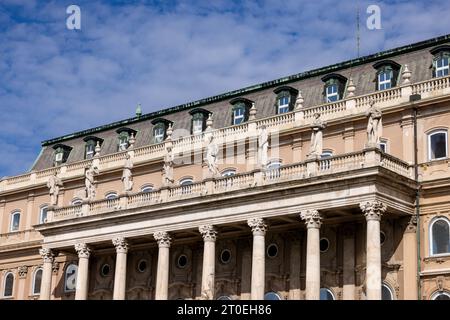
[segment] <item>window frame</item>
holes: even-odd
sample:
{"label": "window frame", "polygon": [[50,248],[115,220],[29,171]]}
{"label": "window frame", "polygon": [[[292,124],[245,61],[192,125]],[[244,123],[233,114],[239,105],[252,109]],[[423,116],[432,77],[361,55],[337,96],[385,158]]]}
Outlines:
{"label": "window frame", "polygon": [[83,200],[77,197],[73,198],[71,201],[71,205],[73,206],[82,205]]}
{"label": "window frame", "polygon": [[[229,177],[233,176],[237,174],[237,170],[234,168],[228,168],[226,169],[221,172],[221,176],[224,177]],[[234,174],[229,174],[232,173]]]}
{"label": "window frame", "polygon": [[[18,232],[20,229],[21,211],[19,210],[15,210],[11,212],[10,217],[10,221],[9,232]],[[18,216],[18,224],[17,229],[13,229],[14,225],[14,217],[17,216]]]}
{"label": "window frame", "polygon": [[72,149],[72,147],[65,145],[61,144],[57,144],[52,147],[54,149],[53,164],[55,166],[59,166],[67,162],[69,156]]}
{"label": "window frame", "polygon": [[[141,186],[140,191],[142,193],[148,193],[154,191],[154,186],[151,184],[145,184]],[[144,189],[151,189],[149,190],[145,191],[147,190]]]}
{"label": "window frame", "polygon": [[[2,295],[3,298],[10,298],[14,297],[14,292],[15,276],[13,272],[12,271],[8,271],[3,278]],[[7,280],[9,276],[12,276],[12,282],[11,291],[11,295],[5,295]]]}
{"label": "window frame", "polygon": [[387,300],[383,300],[385,301],[388,301],[395,300],[395,297],[394,292],[391,288],[391,287],[388,283],[384,282],[382,282],[381,286],[381,290],[383,290],[383,287],[387,289],[390,295],[391,299]]}
{"label": "window frame", "polygon": [[[320,296],[320,291],[325,290],[330,294],[332,298],[331,301],[335,301],[336,299],[336,297],[332,291],[332,290],[326,287],[321,287],[319,293],[319,298],[321,301]],[[326,300],[321,300],[324,301]]]}
{"label": "window frame", "polygon": [[[279,301],[283,300],[281,295],[277,292],[273,291],[269,291],[264,294],[263,300],[267,300],[270,301],[270,300],[274,301],[281,300]],[[268,294],[272,294],[278,298],[279,299],[266,299],[266,297]]]}
{"label": "window frame", "polygon": [[[36,269],[33,274],[32,281],[31,295],[36,296],[40,296],[42,284],[42,281],[43,269],[44,268],[40,267]],[[39,292],[36,292],[36,276],[39,271],[41,272],[41,282],[39,288]]]}
{"label": "window frame", "polygon": [[435,292],[431,295],[430,300],[436,300],[438,296],[444,295],[450,298],[450,292],[445,290],[443,291],[439,291]]}
{"label": "window frame", "polygon": [[[340,100],[339,91],[339,87],[338,83],[330,83],[325,86],[325,91],[326,103],[331,103],[336,102]],[[330,93],[329,90],[331,88],[335,88],[336,91]],[[335,100],[330,99],[333,97],[336,97]]]}
{"label": "window frame", "polygon": [[[191,177],[185,177],[179,180],[179,185],[182,186],[186,186],[194,184],[194,179]],[[187,182],[189,183],[186,183]]]}
{"label": "window frame", "polygon": [[[427,149],[428,157],[428,161],[434,161],[446,159],[448,158],[448,131],[445,129],[437,129],[427,133],[427,144],[428,148]],[[432,159],[431,154],[432,156],[431,141],[431,137],[438,134],[442,134],[443,133],[445,137],[445,155],[444,157],[436,158]]]}
{"label": "window frame", "polygon": [[[390,89],[394,86],[393,85],[392,81],[394,76],[393,71],[392,69],[388,70],[386,67],[384,70],[380,71],[377,75],[377,87],[378,91],[381,91]],[[381,76],[384,76],[384,78],[382,81]],[[381,87],[384,86],[383,88]]]}
{"label": "window frame", "polygon": [[434,218],[433,218],[429,225],[428,231],[429,233],[429,239],[428,237],[429,243],[429,255],[433,257],[445,256],[449,256],[450,254],[450,244],[449,247],[449,251],[445,253],[434,253],[433,244],[433,237],[434,239],[433,232],[433,226],[436,222],[441,220],[445,221],[448,225],[449,229],[449,244],[450,242],[450,221],[447,217],[443,216],[438,216]]}
{"label": "window frame", "polygon": [[[245,122],[246,112],[246,108],[244,104],[242,103],[238,103],[233,109],[233,125],[239,125],[244,123]],[[240,110],[242,110],[242,114],[240,114],[236,115],[236,112]],[[236,123],[237,118],[242,120],[238,123]]]}
{"label": "window frame", "polygon": [[105,194],[105,199],[108,200],[114,200],[119,198],[118,193],[114,191],[110,191]]}
{"label": "window frame", "polygon": [[[154,143],[163,143],[166,137],[166,128],[164,124],[165,123],[160,122],[155,125],[152,130],[153,138]],[[157,131],[161,131],[162,132],[157,132]]]}
{"label": "window frame", "polygon": [[[435,78],[439,78],[448,76],[450,73],[450,51],[444,50],[441,51],[434,55],[433,60],[433,77]],[[438,64],[439,61],[447,61],[447,65],[442,65],[444,66],[439,67]],[[439,72],[442,72],[442,75],[438,75]],[[444,74],[446,70],[447,74]]]}
{"label": "window frame", "polygon": [[45,220],[47,220],[48,212],[48,205],[42,205],[39,209],[39,221],[38,219],[39,224],[42,224],[47,222],[45,221],[44,220],[44,219],[42,219],[44,209],[45,211],[46,209],[45,215]]}
{"label": "window frame", "polygon": [[126,151],[129,147],[129,140],[130,136],[128,132],[124,131],[121,131],[118,137],[118,152]]}

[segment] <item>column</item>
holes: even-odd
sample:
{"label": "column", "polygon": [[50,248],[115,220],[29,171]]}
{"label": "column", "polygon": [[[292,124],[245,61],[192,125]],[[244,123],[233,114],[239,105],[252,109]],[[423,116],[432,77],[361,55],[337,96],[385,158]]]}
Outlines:
{"label": "column", "polygon": [[155,296],[155,300],[168,300],[169,269],[169,251],[172,240],[170,236],[167,232],[154,232],[154,237],[158,244],[159,250],[158,254],[157,273]]}
{"label": "column", "polygon": [[403,279],[404,289],[404,300],[418,300],[417,265],[417,240],[416,236],[417,228],[417,219],[415,215],[410,218],[410,219],[404,233],[403,242],[404,268],[403,273],[404,281]]}
{"label": "column", "polygon": [[290,237],[290,267],[289,278],[290,276],[289,283],[289,300],[300,300],[301,296],[300,276],[301,266],[301,239],[300,235],[296,234]]}
{"label": "column", "polygon": [[40,300],[50,300],[51,294],[52,271],[52,267],[56,253],[50,249],[46,248],[39,249],[40,254],[43,259],[43,271],[41,285]]}
{"label": "column", "polygon": [[343,300],[355,300],[355,229],[353,225],[349,225],[344,227],[343,234],[344,239],[343,240]]}
{"label": "column", "polygon": [[76,283],[76,287],[75,300],[87,300],[88,291],[89,271],[89,260],[91,249],[84,243],[78,243],[74,246],[79,258],[77,276]]}
{"label": "column", "polygon": [[215,290],[214,288],[215,282],[215,243],[217,236],[217,232],[213,225],[203,225],[199,227],[199,231],[202,235],[204,242],[203,265],[202,274],[201,295],[202,299],[206,299],[210,300],[214,299]]}
{"label": "column", "polygon": [[307,239],[306,262],[306,300],[320,300],[320,227],[322,222],[322,218],[317,210],[303,210],[300,215],[301,219],[304,220],[307,228]]}
{"label": "column", "polygon": [[367,300],[381,300],[381,256],[380,233],[380,222],[382,214],[386,209],[386,205],[385,205],[379,201],[368,201],[360,204],[360,207],[366,218],[367,225],[366,256],[366,290]]}
{"label": "column", "polygon": [[17,271],[18,275],[18,289],[17,298],[20,300],[26,300],[28,299],[28,295],[25,289],[25,287],[27,280],[28,270],[28,266],[19,266]]}
{"label": "column", "polygon": [[241,295],[240,300],[250,300],[251,296],[251,265],[252,261],[250,245],[247,241],[240,241],[239,244],[242,249],[242,253],[241,276]]}
{"label": "column", "polygon": [[129,248],[127,240],[125,238],[120,236],[113,239],[112,238],[112,242],[116,249],[116,257],[115,274],[114,283],[113,300],[125,300],[126,288],[126,277],[127,257],[127,253]]}
{"label": "column", "polygon": [[249,227],[251,227],[253,235],[252,265],[251,290],[251,300],[263,300],[265,292],[265,234],[267,230],[267,226],[263,218],[253,218],[248,220]]}

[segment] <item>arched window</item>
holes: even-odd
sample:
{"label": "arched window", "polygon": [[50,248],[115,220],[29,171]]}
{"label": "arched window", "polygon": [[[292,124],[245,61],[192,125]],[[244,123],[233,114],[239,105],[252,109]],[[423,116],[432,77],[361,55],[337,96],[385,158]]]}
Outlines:
{"label": "arched window", "polygon": [[133,140],[136,137],[137,131],[130,128],[124,127],[119,128],[115,131],[118,133],[118,138],[117,151],[123,151],[127,150],[130,144],[130,138],[133,137]]}
{"label": "arched window", "polygon": [[387,284],[383,283],[382,286],[382,300],[394,300],[394,298],[393,293],[391,289]]}
{"label": "arched window", "polygon": [[77,273],[78,266],[74,264],[69,264],[65,271],[64,290],[66,292],[68,292],[75,291],[76,287],[76,283]]}
{"label": "arched window", "polygon": [[435,160],[447,158],[448,154],[447,130],[437,130],[428,134],[428,160]]}
{"label": "arched window", "polygon": [[324,98],[326,103],[334,102],[339,100],[343,98],[347,79],[341,75],[337,74],[331,74],[324,76],[321,80],[325,83],[324,90]]}
{"label": "arched window", "polygon": [[391,60],[384,60],[376,63],[372,66],[377,70],[376,75],[376,90],[380,91],[383,90],[389,89],[396,86],[399,72],[401,65]]}
{"label": "arched window", "polygon": [[335,298],[333,294],[330,289],[325,288],[321,288],[320,291],[320,300],[335,300]]}
{"label": "arched window", "polygon": [[172,122],[166,119],[160,118],[158,118],[151,121],[153,125],[152,133],[153,135],[153,143],[160,143],[164,141],[167,137],[167,130],[172,123]]}
{"label": "arched window", "polygon": [[441,77],[448,76],[449,74],[450,49],[450,46],[446,45],[436,47],[429,51],[433,54],[433,66],[432,64],[433,72],[433,77]]}
{"label": "arched window", "polygon": [[223,177],[232,176],[236,175],[236,169],[227,169],[223,171],[222,174]]}
{"label": "arched window", "polygon": [[389,152],[388,151],[388,141],[385,139],[381,138],[380,141],[380,147],[381,151],[383,151],[385,153]]}
{"label": "arched window", "polygon": [[243,98],[236,98],[232,100],[229,102],[233,105],[232,110],[232,125],[237,125],[243,123],[247,121],[249,116],[249,111],[252,105],[253,101]]}
{"label": "arched window", "polygon": [[43,270],[40,268],[36,270],[33,277],[32,292],[33,295],[40,295],[42,276]]}
{"label": "arched window", "polygon": [[66,162],[72,149],[72,147],[65,145],[61,144],[57,144],[53,146],[54,151],[55,149],[54,158],[54,165],[56,166],[61,165],[61,164]]}
{"label": "arched window", "polygon": [[196,108],[188,112],[192,115],[191,126],[191,134],[199,134],[203,132],[206,128],[206,121],[208,118],[210,114],[210,112],[204,109],[200,108]]}
{"label": "arched window", "polygon": [[282,163],[281,162],[280,160],[272,160],[272,162],[271,160],[267,166],[267,169],[270,170],[275,170],[280,168]]}
{"label": "arched window", "polygon": [[282,300],[280,295],[278,293],[274,292],[267,292],[264,296],[264,300]]}
{"label": "arched window", "polygon": [[191,178],[185,178],[181,180],[180,179],[180,184],[181,186],[185,186],[192,185],[193,183],[193,179]]}
{"label": "arched window", "polygon": [[105,195],[105,199],[111,200],[119,198],[118,197],[118,196],[116,192],[110,192]]}
{"label": "arched window", "polygon": [[430,249],[431,255],[446,254],[450,253],[450,222],[447,218],[443,217],[439,217],[434,219],[430,225],[430,231],[429,229],[430,237]]}
{"label": "arched window", "polygon": [[39,219],[39,224],[41,224],[46,223],[47,219],[48,206],[47,208],[47,206],[43,206],[40,208]]}
{"label": "arched window", "polygon": [[18,211],[16,211],[11,214],[10,231],[11,232],[18,231],[20,226],[20,212]]}
{"label": "arched window", "polygon": [[100,147],[103,142],[103,139],[93,136],[87,136],[82,140],[86,142],[85,147],[85,159],[89,159],[93,158],[95,154],[95,150],[97,143],[98,143]]}
{"label": "arched window", "polygon": [[445,291],[441,292],[436,292],[436,293],[432,295],[431,300],[450,300],[450,293]]}
{"label": "arched window", "polygon": [[5,276],[4,281],[3,296],[6,297],[12,297],[13,295],[14,280],[14,276],[12,272],[8,272]]}
{"label": "arched window", "polygon": [[80,205],[82,204],[82,200],[78,198],[74,198],[71,202],[71,205]]}
{"label": "arched window", "polygon": [[295,102],[296,97],[298,94],[298,90],[288,86],[284,86],[278,88],[274,90],[274,93],[277,94],[276,99],[275,106],[276,110],[276,114],[281,114],[286,113],[293,110]]}
{"label": "arched window", "polygon": [[153,191],[153,185],[149,184],[145,184],[147,185],[143,185],[141,188],[141,192],[145,193]]}

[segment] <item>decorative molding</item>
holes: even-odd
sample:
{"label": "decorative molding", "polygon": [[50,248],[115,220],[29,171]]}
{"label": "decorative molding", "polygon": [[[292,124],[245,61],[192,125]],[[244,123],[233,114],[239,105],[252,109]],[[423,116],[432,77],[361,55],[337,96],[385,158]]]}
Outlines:
{"label": "decorative molding", "polygon": [[320,228],[322,223],[323,219],[318,210],[312,209],[306,209],[308,210],[301,211],[300,214],[300,218],[305,221],[306,227],[309,228]]}
{"label": "decorative molding", "polygon": [[199,226],[199,231],[202,235],[203,238],[205,242],[208,241],[212,241],[212,242],[216,241],[218,232],[217,232],[216,228],[212,225],[203,225]]}
{"label": "decorative molding", "polygon": [[405,230],[405,233],[416,233],[417,229],[417,217],[416,215],[412,215],[409,220],[407,226]]}
{"label": "decorative molding", "polygon": [[54,262],[54,258],[56,257],[58,253],[48,248],[41,248],[40,250],[39,248],[39,253],[41,256],[45,264],[46,263],[52,263]]}
{"label": "decorative molding", "polygon": [[85,244],[87,243],[78,243],[74,245],[75,250],[77,253],[79,258],[89,258],[91,253],[91,249]]}
{"label": "decorative molding", "polygon": [[112,242],[116,249],[116,253],[127,253],[129,248],[128,242],[127,241],[124,237],[120,236],[112,239]]}
{"label": "decorative molding", "polygon": [[168,248],[171,246],[172,240],[168,232],[162,231],[158,231],[160,232],[156,232],[153,234],[154,238],[157,242],[159,247],[162,248]]}
{"label": "decorative molding", "polygon": [[267,231],[268,227],[268,226],[263,218],[252,218],[247,220],[248,225],[252,230],[253,235],[260,235],[264,236]]}
{"label": "decorative molding", "polygon": [[385,204],[379,201],[368,201],[360,203],[360,207],[363,212],[365,216],[367,221],[372,220],[380,221],[381,219],[382,214],[386,211],[387,207]]}
{"label": "decorative molding", "polygon": [[52,265],[52,273],[54,274],[58,274],[60,267],[60,263],[55,261]]}
{"label": "decorative molding", "polygon": [[18,269],[18,274],[19,278],[26,278],[27,276],[28,270],[28,266],[19,266]]}

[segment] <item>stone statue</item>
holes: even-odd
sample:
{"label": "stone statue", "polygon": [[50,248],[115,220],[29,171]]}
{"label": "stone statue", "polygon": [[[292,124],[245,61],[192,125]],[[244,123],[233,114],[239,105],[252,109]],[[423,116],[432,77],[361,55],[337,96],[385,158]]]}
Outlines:
{"label": "stone statue", "polygon": [[58,197],[60,189],[63,185],[61,179],[59,178],[58,177],[56,173],[54,175],[50,176],[50,177],[47,183],[47,187],[49,188],[49,193],[51,198],[50,201],[50,205],[52,206],[56,206],[58,202]]}
{"label": "stone statue", "polygon": [[320,114],[315,112],[314,116],[315,118],[311,126],[312,130],[311,139],[310,151],[308,155],[308,157],[313,158],[320,157],[322,153],[323,149],[323,130],[326,126],[327,124],[320,119]]}
{"label": "stone statue", "polygon": [[205,161],[208,166],[208,169],[210,173],[213,177],[218,175],[219,174],[219,170],[217,164],[218,153],[219,151],[217,144],[214,142],[214,138],[212,134],[207,137],[206,157]]}
{"label": "stone statue", "polygon": [[173,167],[174,157],[171,146],[166,147],[166,154],[164,159],[163,170],[163,182],[165,186],[168,186],[174,183],[173,174]]}
{"label": "stone statue", "polygon": [[89,165],[91,166],[86,167],[85,172],[85,189],[86,199],[90,200],[94,200],[95,198],[95,182],[94,178],[95,174],[98,174],[98,168],[93,166],[93,164]]}
{"label": "stone statue", "polygon": [[130,191],[132,190],[133,184],[133,178],[131,169],[133,168],[133,163],[130,154],[127,153],[125,163],[121,180],[122,180],[124,186],[124,190],[125,192]]}
{"label": "stone statue", "polygon": [[379,108],[375,106],[374,99],[369,101],[370,107],[366,113],[366,117],[368,117],[367,134],[367,147],[379,147],[380,139],[382,132],[382,113]]}
{"label": "stone statue", "polygon": [[267,166],[268,158],[268,134],[267,129],[265,125],[261,125],[259,132],[258,141],[258,146],[259,164],[260,164],[263,169]]}

